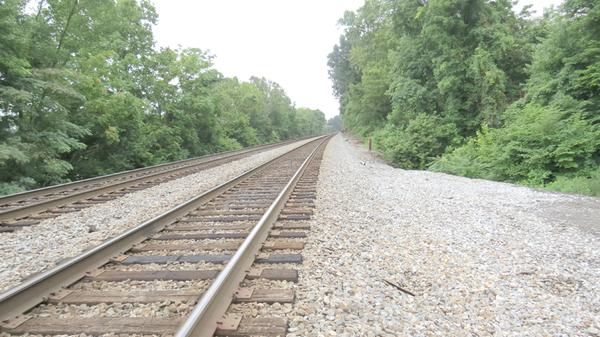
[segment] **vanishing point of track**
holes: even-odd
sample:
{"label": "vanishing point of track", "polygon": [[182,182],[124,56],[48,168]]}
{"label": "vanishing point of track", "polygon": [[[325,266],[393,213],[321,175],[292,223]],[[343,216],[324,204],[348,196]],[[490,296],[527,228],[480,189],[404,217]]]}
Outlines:
{"label": "vanishing point of track", "polygon": [[[103,333],[174,335],[179,337],[196,336],[275,336],[286,335],[287,318],[247,315],[238,306],[247,303],[291,303],[295,299],[292,287],[277,288],[278,282],[298,282],[298,271],[293,266],[303,262],[301,253],[313,210],[320,160],[329,137],[322,137],[305,144],[233,179],[177,207],[14,287],[0,295],[0,330],[13,334],[79,334],[98,335]],[[52,308],[58,306],[83,305],[87,307],[125,303],[134,307],[150,303],[182,302],[195,303],[192,309],[171,314],[167,317],[96,315],[81,317],[66,317],[54,314]]]}
{"label": "vanishing point of track", "polygon": [[116,199],[122,195],[151,187],[172,180],[252,155],[264,151],[291,143],[291,141],[280,143],[272,144],[210,155],[123,172],[83,180],[0,197],[0,231],[13,231],[22,227],[34,225],[45,219],[53,218],[65,213],[75,212],[93,205]]}

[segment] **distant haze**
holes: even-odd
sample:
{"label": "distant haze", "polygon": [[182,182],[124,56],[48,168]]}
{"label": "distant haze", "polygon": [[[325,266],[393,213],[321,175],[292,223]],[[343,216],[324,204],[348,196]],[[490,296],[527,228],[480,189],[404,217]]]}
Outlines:
{"label": "distant haze", "polygon": [[[305,107],[322,110],[329,119],[338,113],[338,102],[332,94],[331,85],[327,71],[327,56],[337,42],[342,31],[336,24],[346,10],[356,10],[363,4],[363,0],[258,0],[254,1],[242,0],[153,0],[159,16],[159,21],[154,30],[158,46],[201,48],[216,56],[215,68],[227,76],[236,76],[241,80],[247,80],[252,76],[265,77],[280,84],[298,107]],[[546,0],[536,1],[530,0],[518,5],[519,9],[525,4],[533,4],[535,10],[541,14],[543,8],[561,3],[557,0]]]}

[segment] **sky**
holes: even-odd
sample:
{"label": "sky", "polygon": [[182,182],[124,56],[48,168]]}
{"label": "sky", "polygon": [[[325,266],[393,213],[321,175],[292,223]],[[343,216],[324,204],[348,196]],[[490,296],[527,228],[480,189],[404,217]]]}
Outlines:
{"label": "sky", "polygon": [[[357,10],[365,0],[153,0],[160,20],[154,30],[157,45],[161,47],[191,47],[209,51],[214,57],[215,68],[226,76],[246,81],[252,76],[264,77],[281,85],[296,106],[322,110],[329,119],[338,114],[338,103],[332,92],[332,83],[328,76],[327,56],[338,41],[343,29],[336,24],[346,10]],[[543,8],[560,3],[560,0],[521,0],[519,6],[530,4],[541,14]]]}

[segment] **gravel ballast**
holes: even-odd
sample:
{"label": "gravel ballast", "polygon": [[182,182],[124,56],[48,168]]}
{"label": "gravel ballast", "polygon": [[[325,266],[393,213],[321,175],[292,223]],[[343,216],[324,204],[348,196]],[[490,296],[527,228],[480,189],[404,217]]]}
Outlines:
{"label": "gravel ballast", "polygon": [[120,198],[90,207],[74,213],[64,214],[59,217],[43,221],[39,224],[10,233],[0,233],[0,292],[18,283],[29,275],[43,271],[63,260],[71,257],[149,219],[154,217],[199,194],[309,141],[305,140],[260,153],[143,190],[127,194]]}
{"label": "gravel ballast", "polygon": [[[395,169],[375,159],[364,149],[337,134],[329,143],[322,162],[314,222],[305,248],[296,304],[290,317],[289,336],[600,336],[600,238],[597,234],[600,205],[599,199],[540,191],[508,184],[459,177],[432,172]],[[568,209],[558,216],[554,215],[557,209]]]}

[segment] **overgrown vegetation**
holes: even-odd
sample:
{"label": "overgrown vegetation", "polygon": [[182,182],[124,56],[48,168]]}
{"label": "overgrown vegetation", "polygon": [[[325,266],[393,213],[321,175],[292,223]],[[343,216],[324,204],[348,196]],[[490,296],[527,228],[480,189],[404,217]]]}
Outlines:
{"label": "overgrown vegetation", "polygon": [[547,12],[540,18],[533,18],[526,8],[517,15],[508,0],[368,0],[358,11],[346,13],[341,23],[346,29],[329,57],[330,75],[334,82],[334,91],[339,98],[345,127],[363,137],[373,137],[376,147],[394,164],[404,168],[433,170],[466,176],[513,182],[568,192],[600,195],[600,3],[596,0],[567,0],[558,9]]}
{"label": "overgrown vegetation", "polygon": [[0,0],[0,195],[32,188],[219,151],[320,133],[326,128],[324,114],[317,110],[297,109],[280,86],[263,78],[253,78],[248,82],[241,82],[234,78],[226,78],[213,68],[211,56],[198,49],[155,49],[151,27],[158,21],[153,6],[146,0]]}

